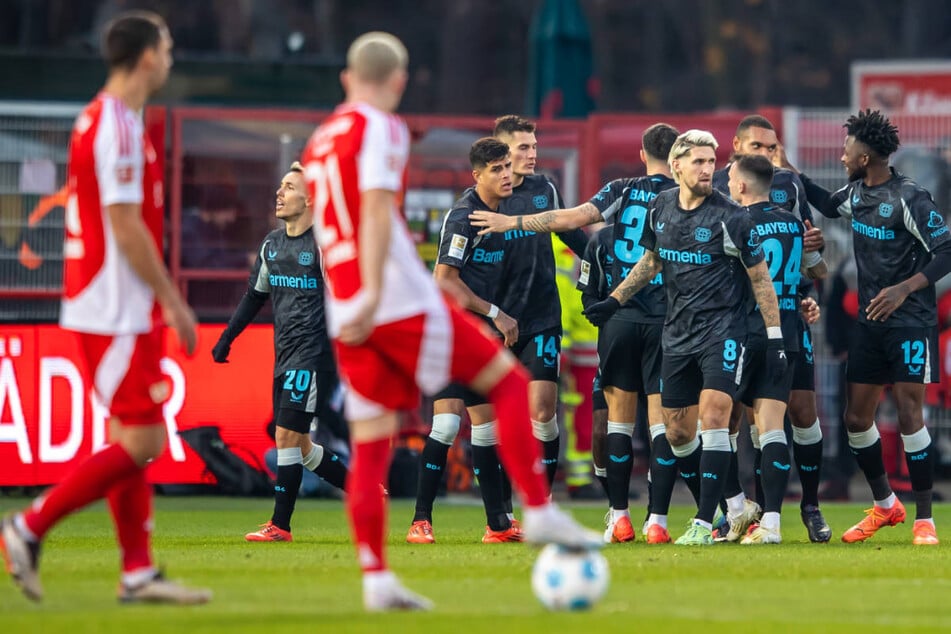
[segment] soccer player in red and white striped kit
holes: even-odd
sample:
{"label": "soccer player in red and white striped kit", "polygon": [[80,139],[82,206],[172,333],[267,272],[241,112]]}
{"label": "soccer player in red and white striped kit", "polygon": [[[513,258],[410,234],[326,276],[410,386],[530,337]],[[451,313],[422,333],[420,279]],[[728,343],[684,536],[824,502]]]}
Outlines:
{"label": "soccer player in red and white striped kit", "polygon": [[64,517],[94,501],[106,498],[114,521],[122,560],[122,573],[118,593],[120,602],[203,603],[211,599],[211,591],[191,589],[165,579],[154,563],[151,552],[152,490],[145,476],[148,463],[164,451],[167,435],[161,407],[171,391],[169,382],[160,369],[164,324],[174,329],[185,352],[191,355],[197,343],[196,318],[172,282],[160,256],[162,214],[164,199],[162,167],[145,131],[142,116],[147,99],[166,83],[172,63],[172,41],[163,18],[148,12],[120,13],[103,31],[102,53],[109,70],[105,86],[76,118],[69,151],[64,286],[60,323],[64,329],[76,332],[88,379],[110,414],[110,446],[94,454],[25,510],[2,519],[0,542],[8,571],[27,597],[38,602],[44,596],[38,573],[39,548],[46,533]]}

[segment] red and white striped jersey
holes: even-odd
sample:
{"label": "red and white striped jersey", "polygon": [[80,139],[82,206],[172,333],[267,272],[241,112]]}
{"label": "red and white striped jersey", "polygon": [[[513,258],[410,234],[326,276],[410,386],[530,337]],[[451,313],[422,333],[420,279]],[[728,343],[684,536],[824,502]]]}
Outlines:
{"label": "red and white striped jersey", "polygon": [[154,298],[151,288],[135,273],[117,245],[107,210],[112,204],[140,204],[143,217],[159,247],[162,239],[154,234],[162,214],[164,199],[162,176],[158,157],[145,133],[141,115],[132,111],[116,97],[101,92],[79,115],[72,130],[68,169],[69,196],[66,213],[64,291],[60,321],[62,327],[75,331],[100,334],[125,334],[144,333],[151,329]]}
{"label": "red and white striped jersey", "polygon": [[[402,204],[409,147],[409,135],[406,125],[397,115],[386,113],[364,103],[344,103],[311,135],[302,157],[309,190],[314,202],[314,217],[317,240],[323,254],[327,281],[327,316],[330,335],[335,337],[341,324],[347,323],[360,305],[362,284],[358,258],[359,242],[361,193],[378,188],[397,193],[397,205]],[[398,208],[394,206],[391,212],[392,228],[385,267],[381,301],[374,319],[375,324],[388,323],[424,313],[440,302],[441,296],[429,272],[421,261]]]}

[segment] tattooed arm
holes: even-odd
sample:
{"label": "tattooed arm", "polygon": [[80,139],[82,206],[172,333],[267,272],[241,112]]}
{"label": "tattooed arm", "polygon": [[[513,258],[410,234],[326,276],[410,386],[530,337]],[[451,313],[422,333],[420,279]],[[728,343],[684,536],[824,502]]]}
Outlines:
{"label": "tattooed arm", "polygon": [[646,286],[663,268],[663,263],[655,252],[647,250],[638,261],[632,270],[618,286],[612,291],[611,296],[623,305],[640,290]]}
{"label": "tattooed arm", "polygon": [[766,328],[774,327],[779,328],[781,324],[777,298],[772,279],[769,273],[768,267],[765,260],[747,269],[754,296],[759,306]]}
{"label": "tattooed arm", "polygon": [[578,228],[603,220],[601,213],[590,201],[576,207],[552,211],[547,211],[531,215],[519,216],[509,216],[482,210],[473,212],[469,216],[472,226],[480,228],[478,235],[484,235],[488,233],[502,233],[513,230],[523,230],[541,233],[546,232],[560,232]]}

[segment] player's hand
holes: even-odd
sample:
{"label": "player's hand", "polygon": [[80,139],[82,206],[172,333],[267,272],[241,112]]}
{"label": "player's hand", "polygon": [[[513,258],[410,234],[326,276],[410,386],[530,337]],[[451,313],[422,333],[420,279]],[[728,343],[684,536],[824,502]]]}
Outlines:
{"label": "player's hand", "polygon": [[820,319],[821,313],[819,305],[813,297],[806,297],[801,301],[800,310],[802,317],[809,326],[815,323]]}
{"label": "player's hand", "polygon": [[606,299],[590,305],[582,313],[592,325],[600,328],[609,320],[620,307],[620,302],[614,297],[609,295]]}
{"label": "player's hand", "polygon": [[803,236],[803,252],[813,252],[821,250],[825,246],[823,234],[821,229],[813,226],[809,220],[805,220],[804,223],[806,230]]}
{"label": "player's hand", "polygon": [[350,346],[360,345],[368,339],[374,329],[373,318],[376,312],[378,305],[378,300],[367,297],[362,304],[359,310],[350,321],[342,325],[340,331],[338,338],[341,343]]}
{"label": "player's hand", "polygon": [[903,304],[909,293],[904,284],[899,284],[882,289],[870,302],[866,310],[866,317],[872,321],[879,321],[884,322]]}
{"label": "player's hand", "polygon": [[770,382],[777,384],[781,384],[787,369],[788,360],[784,348],[783,338],[767,339],[766,356],[766,371]]}
{"label": "player's hand", "polygon": [[779,143],[775,152],[771,156],[771,162],[773,163],[774,167],[788,169],[798,174],[799,172],[789,161],[786,153],[783,144]]}
{"label": "player's hand", "polygon": [[504,345],[507,347],[513,346],[518,340],[519,332],[517,321],[505,313],[500,311],[493,321],[494,324],[503,336],[504,340]]}
{"label": "player's hand", "polygon": [[469,216],[471,226],[480,228],[478,235],[484,235],[490,233],[502,233],[516,228],[514,218],[501,214],[483,210],[478,210],[472,212]]}
{"label": "player's hand", "polygon": [[193,310],[177,295],[175,298],[162,306],[162,314],[164,322],[175,331],[178,340],[182,349],[188,357],[192,356],[197,346],[197,320]]}
{"label": "player's hand", "polygon": [[230,352],[231,342],[224,331],[219,338],[212,351],[212,357],[216,363],[227,363]]}

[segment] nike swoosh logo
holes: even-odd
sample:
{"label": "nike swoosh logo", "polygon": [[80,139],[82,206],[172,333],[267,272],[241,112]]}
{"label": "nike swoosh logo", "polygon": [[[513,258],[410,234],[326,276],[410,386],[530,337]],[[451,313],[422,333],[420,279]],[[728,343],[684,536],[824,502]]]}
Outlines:
{"label": "nike swoosh logo", "polygon": [[782,470],[782,471],[786,471],[790,470],[790,464],[786,464],[784,465],[780,463],[777,461],[773,461],[772,465],[776,468]]}

